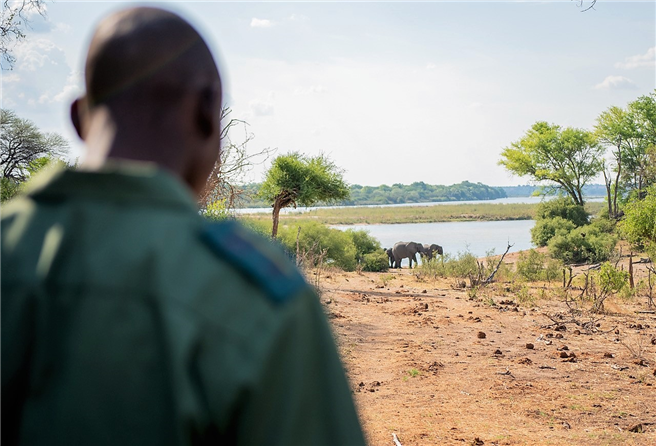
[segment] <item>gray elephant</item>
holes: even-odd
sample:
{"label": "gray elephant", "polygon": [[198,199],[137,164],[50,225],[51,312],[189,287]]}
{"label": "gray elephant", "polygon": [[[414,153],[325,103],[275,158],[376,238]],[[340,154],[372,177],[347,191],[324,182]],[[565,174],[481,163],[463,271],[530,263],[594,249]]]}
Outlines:
{"label": "gray elephant", "polygon": [[388,255],[389,261],[389,265],[391,268],[395,268],[395,262],[392,248],[383,248],[383,249],[386,253]]}
{"label": "gray elephant", "polygon": [[442,246],[435,244],[423,244],[424,250],[424,254],[430,261],[435,255],[436,254],[443,255],[443,250]]}
{"label": "gray elephant", "polygon": [[413,259],[416,264],[417,260],[416,253],[425,253],[425,249],[423,245],[419,243],[413,242],[397,242],[392,249],[392,253],[394,258],[395,268],[401,268],[401,263],[403,258],[408,258],[410,262],[410,268],[412,268]]}

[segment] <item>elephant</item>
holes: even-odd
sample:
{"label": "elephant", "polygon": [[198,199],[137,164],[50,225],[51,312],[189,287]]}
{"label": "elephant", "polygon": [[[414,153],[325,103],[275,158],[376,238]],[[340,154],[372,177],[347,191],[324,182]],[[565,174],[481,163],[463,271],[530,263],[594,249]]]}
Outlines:
{"label": "elephant", "polygon": [[397,242],[392,249],[392,253],[394,257],[395,264],[394,268],[401,268],[401,263],[403,258],[408,258],[410,262],[410,268],[412,268],[412,264],[413,260],[417,263],[416,253],[426,253],[424,246],[420,243],[412,242]]}
{"label": "elephant", "polygon": [[395,262],[392,248],[383,248],[383,249],[386,253],[388,255],[389,261],[389,266],[392,268],[396,267],[395,266]]}
{"label": "elephant", "polygon": [[424,255],[430,260],[435,256],[435,254],[443,255],[443,250],[442,246],[435,244],[423,244],[424,249],[425,251]]}

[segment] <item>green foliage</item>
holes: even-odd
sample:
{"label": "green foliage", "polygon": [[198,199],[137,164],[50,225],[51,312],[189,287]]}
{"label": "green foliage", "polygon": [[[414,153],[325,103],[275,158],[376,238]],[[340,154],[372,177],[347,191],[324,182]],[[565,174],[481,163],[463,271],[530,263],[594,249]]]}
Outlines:
{"label": "green foliage", "polygon": [[647,191],[643,200],[634,199],[625,206],[624,210],[625,214],[624,219],[620,224],[621,233],[626,237],[629,242],[640,249],[656,250],[656,185],[652,185]]}
{"label": "green foliage", "polygon": [[319,202],[329,203],[348,198],[349,194],[349,189],[342,177],[342,171],[324,155],[319,155],[315,157],[309,157],[296,152],[285,155],[278,156],[273,162],[259,191],[259,195],[270,203],[282,197],[286,199],[286,205],[312,206]]}
{"label": "green foliage", "polygon": [[387,255],[382,249],[376,251],[365,254],[361,263],[363,271],[374,272],[387,272],[389,268],[389,261]]}
{"label": "green foliage", "polygon": [[639,194],[644,189],[656,181],[656,169],[654,169],[654,155],[653,151],[656,144],[656,91],[646,95],[642,96],[627,104],[626,108],[612,107],[600,114],[595,127],[595,131],[598,138],[602,143],[611,148],[614,163],[613,170],[620,175],[620,181],[618,185],[620,197],[628,195],[635,190]]}
{"label": "green foliage", "polygon": [[17,195],[20,191],[21,183],[17,181],[10,178],[0,178],[0,201],[4,202],[11,199]]}
{"label": "green foliage", "polygon": [[[356,249],[356,258],[358,263],[362,263],[366,255],[372,253],[377,253],[382,250],[380,243],[377,239],[371,236],[367,230],[361,230],[349,229],[345,231],[351,238]],[[383,252],[386,260],[387,258],[387,254]]]}
{"label": "green foliage", "polygon": [[557,234],[548,242],[549,252],[552,257],[561,261],[567,264],[574,263],[594,263],[607,260],[612,252],[617,242],[617,238],[612,234],[601,232],[598,228],[593,225],[586,225],[572,230],[567,234]]}
{"label": "green foliage", "polygon": [[556,217],[560,217],[571,222],[577,227],[587,224],[589,216],[584,207],[574,203],[570,197],[563,196],[550,200],[543,201],[539,204],[536,211],[536,219],[547,219]]}
{"label": "green foliage", "polygon": [[567,234],[576,227],[574,223],[561,217],[556,217],[547,219],[537,220],[535,225],[531,230],[531,238],[533,243],[537,246],[541,247],[546,246],[549,241],[556,235],[565,235]]}
{"label": "green foliage", "polygon": [[19,118],[12,110],[0,109],[0,125],[2,129],[0,133],[0,158],[1,178],[8,178],[17,183],[26,181],[30,175],[42,168],[52,159],[64,154],[68,148],[68,143],[61,135],[54,133],[44,133],[30,120]]}
{"label": "green foliage", "polygon": [[609,262],[604,262],[601,266],[598,275],[598,282],[602,292],[605,290],[610,293],[618,293],[628,286],[629,275],[628,272],[617,269]]}
{"label": "green foliage", "polygon": [[604,149],[597,142],[593,134],[584,130],[572,128],[563,129],[559,126],[542,122],[536,122],[526,133],[522,138],[503,150],[502,157],[499,163],[512,173],[519,176],[526,176],[537,182],[546,182],[549,186],[562,191],[569,196],[578,205],[584,205],[582,188],[589,181],[598,175],[602,168],[602,158]]}
{"label": "green foliage", "polygon": [[550,282],[560,277],[562,266],[561,262],[551,258],[533,249],[520,253],[519,258],[516,263],[516,268],[518,276],[528,281],[536,281],[541,280]]}
{"label": "green foliage", "polygon": [[[315,262],[323,256],[324,263],[332,264],[346,271],[353,271],[356,266],[356,248],[351,237],[343,231],[332,229],[315,222],[302,223],[300,233],[298,236],[300,254],[316,260]],[[286,226],[282,227],[278,238],[289,253],[296,253],[296,242],[298,231],[297,227]]]}
{"label": "green foliage", "polygon": [[531,230],[531,235],[533,243],[539,247],[546,246],[551,238],[557,235],[565,235],[575,228],[588,224],[588,214],[584,207],[574,203],[570,197],[565,196],[541,202],[538,206],[536,212],[536,224]]}
{"label": "green foliage", "polygon": [[226,220],[232,217],[226,205],[226,199],[219,199],[206,206],[204,217],[209,220],[217,222]]}

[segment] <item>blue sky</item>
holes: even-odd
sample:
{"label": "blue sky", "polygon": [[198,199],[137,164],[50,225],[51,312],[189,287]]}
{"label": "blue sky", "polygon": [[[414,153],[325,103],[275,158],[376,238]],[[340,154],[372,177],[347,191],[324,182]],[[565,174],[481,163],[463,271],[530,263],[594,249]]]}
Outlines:
{"label": "blue sky", "polygon": [[[246,120],[255,137],[248,147],[254,152],[265,147],[277,148],[279,154],[295,150],[312,155],[324,152],[343,168],[348,182],[366,185],[423,182],[434,184],[451,184],[466,180],[494,185],[525,184],[528,180],[511,176],[496,163],[503,148],[519,138],[535,121],[544,120],[558,124],[591,129],[598,114],[614,104],[619,106],[656,89],[656,5],[652,2],[598,2],[594,9],[583,14],[575,1],[553,2],[454,2],[380,3],[174,2],[158,4],[180,13],[199,27],[216,53],[224,78],[227,102],[236,117]],[[2,72],[2,104],[47,130],[60,132],[71,141],[73,156],[83,156],[83,146],[77,141],[68,121],[68,104],[80,92],[84,55],[94,24],[108,12],[129,5],[121,2],[48,2],[48,21],[35,17],[26,42],[14,48],[18,61],[13,71]],[[248,173],[247,180],[261,181],[265,164]],[[244,129],[232,136],[238,141]]]}

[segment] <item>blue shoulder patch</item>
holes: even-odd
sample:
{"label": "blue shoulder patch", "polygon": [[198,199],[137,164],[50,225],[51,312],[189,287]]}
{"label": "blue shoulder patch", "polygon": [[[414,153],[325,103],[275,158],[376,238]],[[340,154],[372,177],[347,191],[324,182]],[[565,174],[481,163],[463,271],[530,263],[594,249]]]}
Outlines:
{"label": "blue shoulder patch", "polygon": [[270,241],[265,239],[234,221],[207,224],[202,230],[201,237],[210,247],[212,251],[238,269],[243,275],[260,286],[275,303],[280,304],[289,300],[307,285],[305,280],[296,267],[287,257],[282,250]]}

